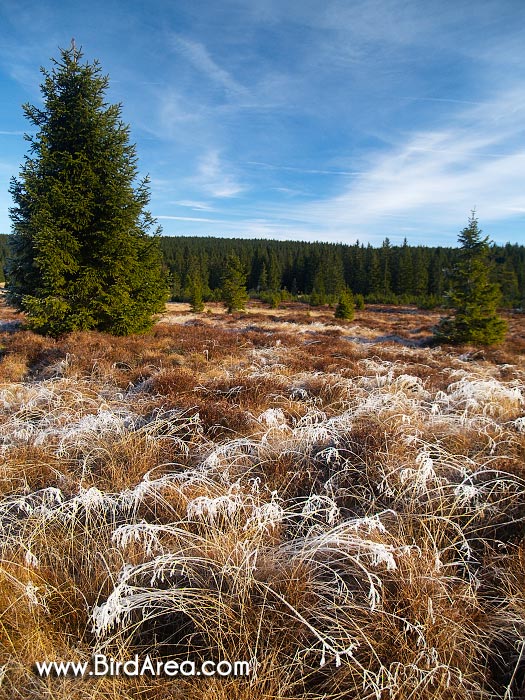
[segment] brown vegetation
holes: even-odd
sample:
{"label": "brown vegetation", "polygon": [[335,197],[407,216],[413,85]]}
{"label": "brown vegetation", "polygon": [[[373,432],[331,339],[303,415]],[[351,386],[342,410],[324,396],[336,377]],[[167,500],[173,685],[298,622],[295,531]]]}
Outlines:
{"label": "brown vegetation", "polygon": [[[290,303],[279,313],[257,305],[228,318],[215,309],[199,317],[173,304],[150,334],[125,338],[80,332],[52,341],[19,328],[20,318],[5,309],[0,335],[0,472],[2,548],[0,571],[0,698],[112,698],[226,700],[353,698],[370,700],[523,698],[525,619],[525,324],[520,314],[509,316],[509,339],[496,349],[425,347],[438,313],[376,307],[357,313],[353,322],[336,322],[329,309],[318,313]],[[126,660],[136,653],[168,658],[249,660],[250,678],[39,678],[33,667],[36,660],[88,660],[96,649]]]}

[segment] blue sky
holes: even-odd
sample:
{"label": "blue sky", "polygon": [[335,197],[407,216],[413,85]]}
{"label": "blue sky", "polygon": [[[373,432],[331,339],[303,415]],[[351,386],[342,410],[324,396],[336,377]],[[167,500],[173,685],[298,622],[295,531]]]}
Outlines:
{"label": "blue sky", "polygon": [[88,3],[42,0],[0,0],[0,232],[10,232],[8,181],[18,170],[28,146],[22,135],[31,128],[23,115],[21,103],[40,103],[40,65],[49,68],[51,58],[74,37],[86,60],[97,58],[110,79],[109,102],[122,102],[124,121],[130,124],[142,174],[151,176],[151,211],[166,233],[379,243],[388,236],[393,243],[453,245],[474,207],[482,229],[494,242],[525,242],[525,0],[149,0],[92,0]]}

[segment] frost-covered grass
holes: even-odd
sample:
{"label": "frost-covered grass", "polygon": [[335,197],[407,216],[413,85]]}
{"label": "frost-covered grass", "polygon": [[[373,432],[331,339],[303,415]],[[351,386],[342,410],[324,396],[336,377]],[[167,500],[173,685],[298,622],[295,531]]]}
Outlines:
{"label": "frost-covered grass", "polygon": [[[515,335],[505,346],[481,355],[473,348],[424,348],[384,342],[362,343],[348,326],[321,316],[283,319],[209,316],[202,322],[182,313],[147,336],[121,340],[84,332],[54,342],[10,326],[3,332],[0,393],[0,610],[0,696],[8,698],[82,698],[311,699],[520,698],[524,691],[525,592],[525,376],[518,318],[513,320]],[[86,660],[98,650],[126,661],[136,653],[179,659],[248,660],[252,671],[248,679],[178,678],[39,679],[32,669],[36,660]],[[355,320],[372,339],[400,333],[396,325],[407,320],[367,315]],[[427,318],[409,317],[418,334]]]}

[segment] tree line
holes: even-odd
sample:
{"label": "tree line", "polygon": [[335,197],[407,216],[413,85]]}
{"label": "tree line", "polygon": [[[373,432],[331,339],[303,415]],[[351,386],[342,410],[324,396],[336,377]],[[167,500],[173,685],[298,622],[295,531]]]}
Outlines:
{"label": "tree line", "polygon": [[[406,242],[402,246],[391,245],[387,238],[379,248],[358,243],[349,244],[190,236],[161,236],[159,240],[164,265],[169,274],[170,294],[173,301],[189,301],[197,285],[203,301],[220,300],[223,274],[229,255],[234,254],[239,258],[246,275],[246,289],[253,296],[274,303],[282,298],[300,298],[313,304],[337,303],[342,290],[347,286],[356,295],[362,295],[368,303],[413,303],[425,308],[441,305],[450,287],[450,272],[458,260],[459,248],[411,246]],[[525,302],[525,246],[509,243],[504,246],[490,245],[491,278],[502,290],[502,306],[508,308],[524,307]],[[9,235],[0,234],[0,280],[4,281],[3,267],[8,254]]]}
{"label": "tree line", "polygon": [[[342,291],[347,287],[356,295],[363,295],[368,303],[413,303],[426,308],[441,305],[451,283],[451,271],[458,260],[459,248],[411,246],[405,241],[401,246],[392,245],[387,238],[379,248],[359,243],[352,244],[242,239],[209,237],[163,236],[160,241],[164,262],[169,272],[171,295],[174,301],[188,301],[196,281],[201,287],[204,300],[220,300],[221,282],[227,259],[232,254],[238,257],[246,273],[246,287],[250,294],[271,302],[279,295],[284,298],[300,298],[313,304],[337,303]],[[525,298],[525,246],[508,244],[504,246],[491,245],[489,253],[492,281],[499,285],[502,293],[502,305],[510,308],[523,306]]]}

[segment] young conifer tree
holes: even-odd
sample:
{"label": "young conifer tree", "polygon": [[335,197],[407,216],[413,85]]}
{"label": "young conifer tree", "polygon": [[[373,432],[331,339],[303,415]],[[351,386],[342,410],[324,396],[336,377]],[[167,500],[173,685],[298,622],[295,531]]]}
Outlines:
{"label": "young conifer tree", "polygon": [[248,295],[246,289],[246,281],[247,277],[241,262],[236,254],[232,254],[227,258],[226,268],[222,279],[221,294],[228,313],[244,309],[248,299]]}
{"label": "young conifer tree", "polygon": [[145,208],[150,199],[147,177],[136,184],[138,172],[135,146],[129,143],[129,127],[121,121],[121,105],[108,105],[104,98],[109,79],[102,75],[98,62],[81,63],[82,52],[73,45],[69,50],[62,50],[51,71],[43,70],[43,108],[24,104],[24,112],[37,133],[26,137],[30,144],[30,152],[21,168],[19,178],[12,178],[10,189],[15,205],[11,210],[13,226],[7,270],[8,301],[27,314],[29,326],[37,331],[54,336],[73,330],[96,329],[119,335],[143,331],[151,327],[153,314],[162,310],[167,296],[167,280],[161,264],[158,228],[150,235],[154,220]]}
{"label": "young conifer tree", "polygon": [[194,270],[191,275],[188,283],[189,293],[189,301],[192,312],[200,313],[204,310],[203,295],[203,286],[201,277],[198,271]]}
{"label": "young conifer tree", "polygon": [[351,289],[345,289],[341,292],[335,312],[335,318],[346,320],[353,320],[355,313],[355,302]]}
{"label": "young conifer tree", "polygon": [[461,232],[458,239],[461,245],[457,262],[452,272],[451,281],[451,289],[448,295],[449,304],[455,311],[453,317],[442,319],[435,332],[435,339],[455,344],[468,343],[488,345],[496,344],[503,341],[507,328],[506,321],[498,316],[497,309],[501,296],[499,286],[490,280],[489,246],[488,237],[482,237],[474,211],[467,225]]}

